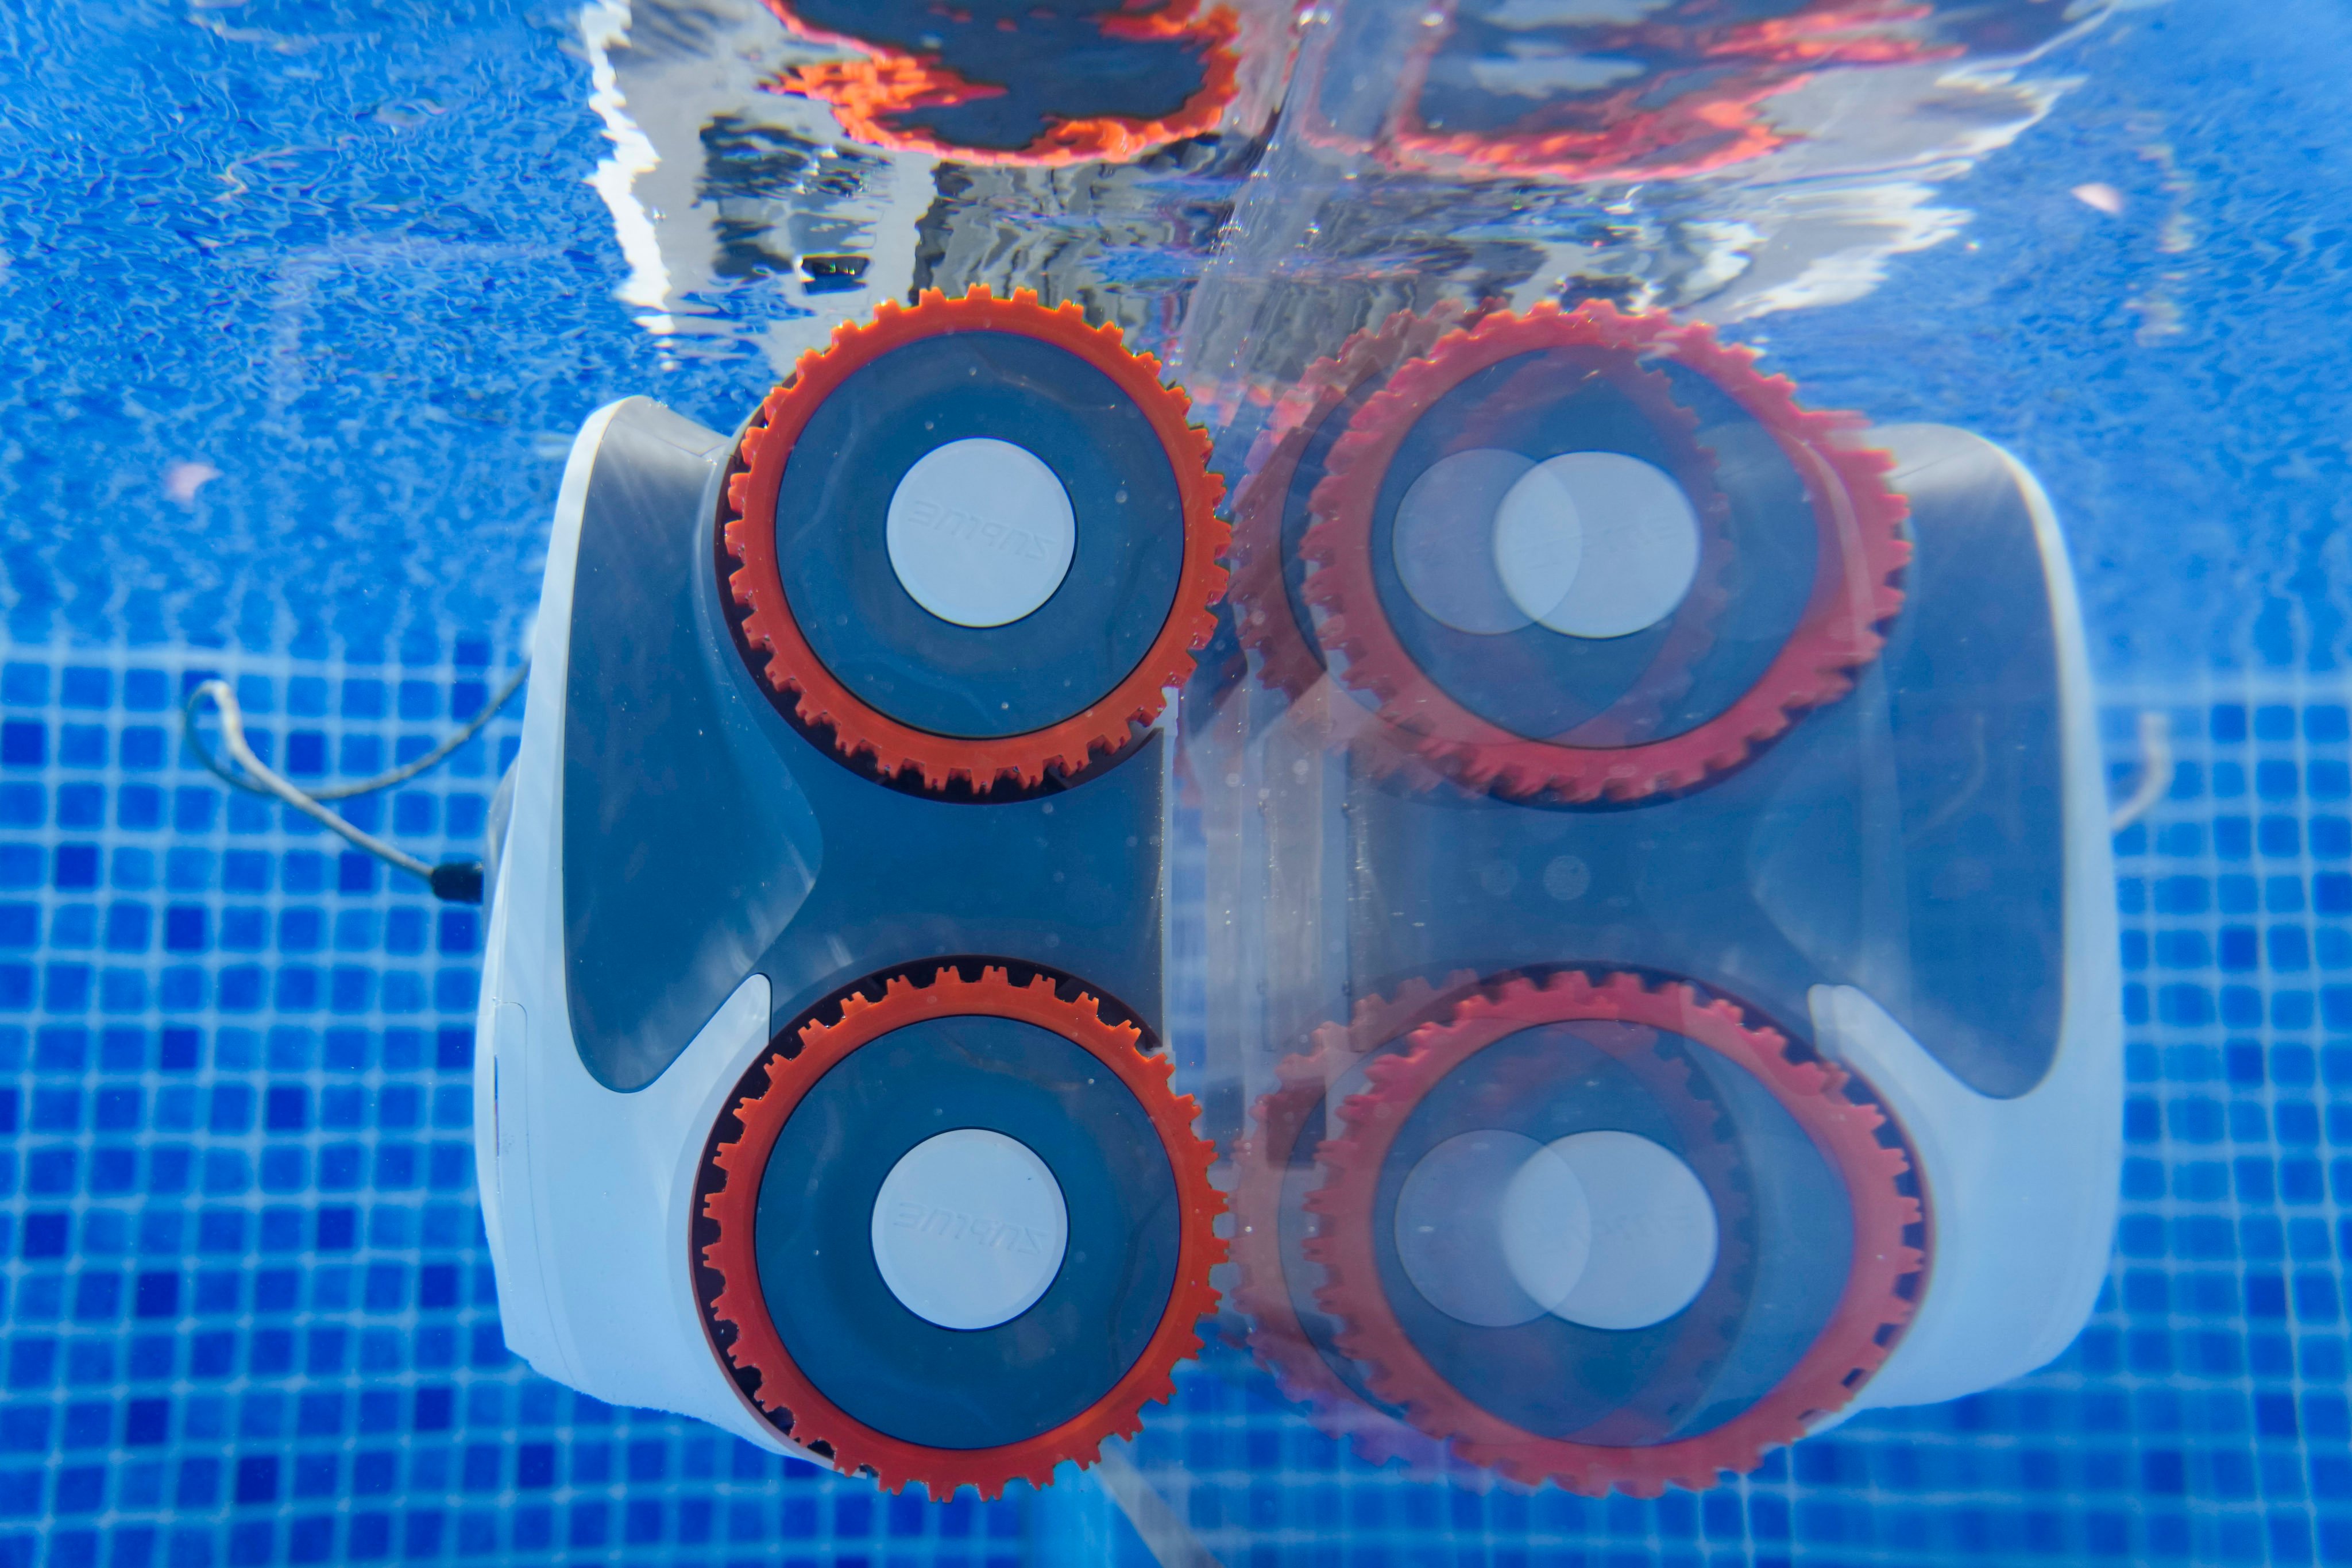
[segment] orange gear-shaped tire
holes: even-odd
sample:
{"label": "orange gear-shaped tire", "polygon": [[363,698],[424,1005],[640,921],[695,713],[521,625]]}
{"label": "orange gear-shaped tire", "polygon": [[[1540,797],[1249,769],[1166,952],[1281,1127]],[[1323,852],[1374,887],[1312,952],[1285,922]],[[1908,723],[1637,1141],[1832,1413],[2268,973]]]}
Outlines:
{"label": "orange gear-shaped tire", "polygon": [[[1427,1029],[1449,1023],[1465,999],[1527,980],[1459,971],[1436,986],[1412,980],[1391,998],[1370,997],[1359,1004],[1349,1026],[1326,1025],[1315,1031],[1312,1049],[1282,1061],[1276,1085],[1252,1110],[1256,1131],[1234,1148],[1234,1304],[1250,1319],[1249,1346],[1286,1395],[1302,1405],[1318,1429],[1349,1443],[1370,1464],[1402,1463],[1410,1473],[1458,1479],[1485,1474],[1438,1436],[1422,1430],[1350,1385],[1310,1339],[1300,1317],[1281,1234],[1286,1206],[1284,1178],[1306,1127],[1333,1085],[1374,1055],[1408,1050]],[[1723,1251],[1713,1279],[1685,1310],[1692,1323],[1640,1395],[1603,1420],[1590,1436],[1602,1440],[1651,1428],[1694,1405],[1729,1343],[1729,1300],[1746,1287],[1753,1243],[1744,1226],[1749,1208],[1732,1150],[1716,1134],[1719,1110],[1692,1092],[1688,1063],[1634,1054],[1620,1059],[1653,1094],[1685,1139],[1685,1153],[1717,1203]],[[1315,1262],[1318,1244],[1308,1241],[1307,1262]]]}
{"label": "orange gear-shaped tire", "polygon": [[[920,1482],[936,1501],[967,1484],[992,1499],[1015,1478],[1043,1488],[1063,1460],[1090,1466],[1107,1438],[1136,1435],[1144,1405],[1173,1398],[1173,1369],[1202,1348],[1197,1324],[1216,1310],[1218,1297],[1209,1274],[1226,1256],[1226,1243],[1213,1233],[1225,1201],[1209,1180],[1214,1148],[1192,1132],[1198,1104],[1169,1088],[1172,1066],[1164,1055],[1144,1055],[1136,1026],[1105,1022],[1091,994],[1065,1000],[1046,974],[1015,986],[1003,967],[983,966],[975,981],[943,964],[926,986],[901,973],[888,978],[877,999],[854,993],[843,1001],[839,1021],[803,1026],[796,1054],[778,1049],[763,1063],[769,1087],[730,1104],[741,1135],[718,1144],[712,1163],[724,1183],[703,1196],[702,1212],[717,1229],[700,1258],[723,1283],[708,1306],[714,1323],[733,1331],[723,1352],[734,1366],[757,1376],[750,1396],[793,1441],[825,1456],[845,1474],[866,1470],[888,1491]],[[1096,1057],[1139,1101],[1161,1141],[1174,1176],[1180,1230],[1174,1286],[1145,1349],[1113,1386],[1077,1416],[1022,1441],[981,1448],[931,1447],[891,1436],[852,1416],[821,1392],[784,1347],[763,1294],[754,1243],[761,1180],[784,1126],[811,1088],[850,1054],[895,1030],[929,1020],[968,1016],[1010,1018],[1050,1031]]]}
{"label": "orange gear-shaped tire", "polygon": [[[1650,988],[1632,973],[1611,973],[1597,984],[1580,971],[1562,971],[1540,985],[1520,979],[1461,1003],[1452,1022],[1419,1030],[1410,1053],[1376,1059],[1367,1069],[1373,1086],[1341,1107],[1348,1130],[1319,1151],[1331,1174],[1308,1200],[1325,1225],[1309,1251],[1330,1279],[1317,1299],[1347,1325],[1338,1344],[1367,1367],[1369,1385],[1464,1459],[1532,1486],[1549,1479],[1572,1491],[1655,1496],[1670,1484],[1696,1490],[1717,1485],[1722,1473],[1753,1470],[1768,1448],[1797,1440],[1820,1418],[1843,1407],[1884,1360],[1912,1310],[1900,1284],[1924,1266],[1905,1233],[1922,1220],[1917,1201],[1898,1189],[1909,1163],[1901,1149],[1879,1141],[1880,1111],[1844,1094],[1844,1074],[1823,1062],[1793,1060],[1778,1032],[1748,1026],[1734,1005],[1675,982]],[[1454,1388],[1414,1344],[1381,1289],[1373,1216],[1381,1170],[1413,1105],[1443,1079],[1487,1046],[1532,1026],[1584,1020],[1618,1020],[1678,1034],[1747,1072],[1772,1094],[1843,1183],[1852,1212],[1853,1243],[1844,1286],[1827,1321],[1800,1359],[1769,1391],[1728,1421],[1696,1435],[1641,1446],[1573,1441],[1532,1433],[1486,1409]]]}
{"label": "orange gear-shaped tire", "polygon": [[[828,349],[803,353],[791,375],[770,394],[743,436],[727,487],[722,540],[739,565],[727,580],[734,600],[746,613],[740,630],[761,678],[776,702],[807,727],[827,731],[843,758],[867,758],[887,777],[913,773],[933,792],[960,780],[982,795],[1006,782],[1034,787],[1051,769],[1070,775],[1129,742],[1135,724],[1149,723],[1164,707],[1164,690],[1183,682],[1215,626],[1212,607],[1224,589],[1227,527],[1215,514],[1223,482],[1208,469],[1209,437],[1189,422],[1190,402],[1182,390],[1163,384],[1156,358],[1127,350],[1116,324],[1091,328],[1075,302],[1048,310],[1027,289],[1002,300],[979,285],[957,300],[927,290],[912,309],[885,302],[868,323],[838,325]],[[1138,664],[1079,711],[1040,729],[1004,737],[971,738],[931,732],[894,718],[862,700],[817,657],[787,600],[776,549],[778,490],[799,437],[816,409],[855,373],[889,352],[939,333],[1014,333],[1059,348],[1104,375],[1142,413],[1173,471],[1183,533],[1175,594],[1163,623]]]}
{"label": "orange gear-shaped tire", "polygon": [[1458,306],[1442,305],[1426,313],[1395,311],[1378,326],[1352,334],[1334,353],[1309,365],[1277,401],[1265,427],[1255,440],[1235,498],[1231,593],[1238,637],[1258,658],[1260,678],[1266,687],[1297,700],[1323,675],[1324,667],[1289,606],[1282,535],[1285,517],[1300,465],[1319,430],[1361,388],[1393,373],[1457,326],[1465,312]]}
{"label": "orange gear-shaped tire", "polygon": [[[1465,310],[1443,305],[1424,315],[1399,311],[1374,331],[1358,333],[1331,358],[1311,364],[1254,446],[1236,503],[1231,595],[1242,639],[1258,657],[1260,679],[1368,773],[1425,788],[1445,775],[1431,736],[1394,721],[1397,709],[1320,682],[1325,668],[1320,635],[1303,623],[1286,575],[1292,555],[1328,546],[1330,530],[1286,538],[1286,515],[1304,485],[1320,489],[1316,473],[1299,471],[1319,432],[1337,418],[1340,439],[1362,408],[1347,408],[1457,329],[1466,331]],[[1641,413],[1665,445],[1674,476],[1698,519],[1702,542],[1696,574],[1645,669],[1607,708],[1553,742],[1585,749],[1608,748],[1655,723],[1665,705],[1687,690],[1696,667],[1713,642],[1716,618],[1732,595],[1724,579],[1733,567],[1727,500],[1716,481],[1714,457],[1698,439],[1699,419],[1675,398],[1669,381],[1622,345],[1597,345],[1612,350],[1598,374]]]}
{"label": "orange gear-shaped tire", "polygon": [[[1902,603],[1894,577],[1910,555],[1902,530],[1908,506],[1885,481],[1892,458],[1850,443],[1860,416],[1801,409],[1787,379],[1757,374],[1754,351],[1721,344],[1704,324],[1677,324],[1664,312],[1622,313],[1601,300],[1565,312],[1547,303],[1524,315],[1497,314],[1439,342],[1427,356],[1403,367],[1361,408],[1330,454],[1303,549],[1313,565],[1304,596],[1324,613],[1321,640],[1347,657],[1340,678],[1377,700],[1382,718],[1412,737],[1421,753],[1464,784],[1516,797],[1546,795],[1575,803],[1632,799],[1689,787],[1743,761],[1754,746],[1784,731],[1797,710],[1831,701],[1852,688],[1851,669],[1874,658],[1884,642],[1879,627]],[[1371,557],[1374,510],[1390,465],[1423,411],[1474,374],[1507,359],[1547,349],[1598,346],[1675,362],[1709,380],[1764,427],[1803,479],[1811,498],[1817,542],[1813,589],[1794,630],[1748,689],[1719,712],[1680,734],[1627,744],[1582,745],[1519,735],[1468,710],[1416,665],[1380,603]]]}
{"label": "orange gear-shaped tire", "polygon": [[1474,973],[1462,970],[1434,987],[1420,980],[1407,982],[1391,997],[1368,997],[1358,1004],[1349,1025],[1327,1024],[1315,1031],[1310,1050],[1286,1057],[1276,1068],[1277,1084],[1253,1107],[1254,1131],[1234,1147],[1234,1304],[1249,1319],[1248,1346],[1286,1397],[1302,1405],[1319,1430],[1349,1441],[1370,1464],[1401,1463],[1414,1473],[1439,1473],[1461,1468],[1450,1462],[1443,1443],[1359,1397],[1310,1342],[1292,1293],[1282,1237],[1285,1176],[1313,1113],[1323,1107],[1328,1088],[1370,1055],[1398,1046],[1413,1029],[1442,1016],[1477,983]]}

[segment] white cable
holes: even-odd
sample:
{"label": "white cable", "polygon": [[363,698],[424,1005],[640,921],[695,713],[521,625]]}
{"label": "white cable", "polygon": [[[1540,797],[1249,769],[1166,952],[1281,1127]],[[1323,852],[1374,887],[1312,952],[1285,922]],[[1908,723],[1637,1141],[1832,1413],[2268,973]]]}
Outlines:
{"label": "white cable", "polygon": [[[437,764],[485,727],[522,686],[530,672],[527,659],[469,721],[425,753],[393,770],[362,781],[305,792],[312,800],[326,801],[347,799],[396,786]],[[273,795],[277,792],[226,770],[205,748],[193,728],[193,709],[187,733],[190,745],[208,769],[229,784],[251,793]]]}
{"label": "white cable", "polygon": [[[204,680],[190,695],[184,710],[188,742],[214,772],[239,787],[273,795],[362,850],[432,885],[437,894],[442,891],[436,868],[354,826],[269,768],[253,752],[245,736],[240,707],[232,689],[225,679]],[[225,749],[248,777],[241,779],[228,773],[204,749],[195,730],[198,707],[207,699],[217,708]]]}
{"label": "white cable", "polygon": [[2135,789],[2126,799],[2114,806],[2110,818],[2110,832],[2119,832],[2143,816],[2168,793],[2174,775],[2174,761],[2169,742],[2168,717],[2162,710],[2143,710],[2138,718],[2137,737],[2142,755],[2142,765]]}

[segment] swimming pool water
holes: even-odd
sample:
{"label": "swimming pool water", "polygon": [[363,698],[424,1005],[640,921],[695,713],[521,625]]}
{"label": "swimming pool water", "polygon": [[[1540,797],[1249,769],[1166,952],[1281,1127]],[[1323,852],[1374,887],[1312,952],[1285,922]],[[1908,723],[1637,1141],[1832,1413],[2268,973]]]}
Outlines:
{"label": "swimming pool water", "polygon": [[[645,391],[720,429],[738,424],[774,374],[739,332],[807,310],[809,299],[753,268],[708,301],[697,331],[653,331],[614,293],[630,276],[604,204],[585,181],[611,148],[589,100],[576,13],[568,6],[109,4],[0,16],[0,45],[20,77],[0,104],[1,483],[10,626],[18,642],[159,643],[382,658],[404,631],[516,645],[564,446],[587,410]],[[1954,217],[1949,237],[1920,249],[1858,258],[1884,279],[1850,303],[1755,316],[1738,327],[1823,405],[1961,423],[2016,447],[2045,478],[2070,527],[2104,673],[2183,676],[2212,666],[2334,668],[2343,654],[2352,569],[2337,527],[2347,395],[2329,331],[2352,261],[2352,236],[2333,218],[2352,189],[2352,135],[2332,105],[2347,20],[2317,0],[2260,9],[2192,0],[2126,10],[2025,74],[2055,96],[2047,118],[1997,152],[1937,169],[1930,205]],[[1116,279],[1141,346],[1161,348],[1244,179],[1232,163],[1148,180],[1129,200],[1153,221]],[[1069,249],[1108,244],[1136,211],[1069,209],[978,183],[936,225],[953,247],[1007,253],[1029,214]],[[1458,264],[1404,249],[1356,264],[1378,272]],[[2125,202],[2112,217],[2069,194],[2094,181]],[[772,208],[804,184],[761,186]]]}

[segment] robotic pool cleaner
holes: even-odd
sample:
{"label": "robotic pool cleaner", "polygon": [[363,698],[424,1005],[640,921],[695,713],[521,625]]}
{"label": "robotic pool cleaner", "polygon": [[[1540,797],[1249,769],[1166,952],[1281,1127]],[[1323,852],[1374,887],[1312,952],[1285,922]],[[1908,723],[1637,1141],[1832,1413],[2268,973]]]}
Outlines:
{"label": "robotic pool cleaner", "polygon": [[1949,1400],[2023,1375],[2060,1353],[2089,1314],[2108,1258],[2121,1153],[2120,1020],[2106,816],[2084,653],[2063,546],[2040,486],[1999,447],[1959,431],[1813,412],[1704,328],[1596,305],[1491,316],[1452,331],[1404,316],[1353,341],[1308,376],[1256,453],[1237,506],[1236,619],[1267,693],[1341,750],[1334,822],[1353,881],[1344,983],[1357,1011],[1281,1066],[1236,1156],[1236,1300],[1281,1386],[1369,1456],[1602,1492],[1704,1487],[1858,1409]]}
{"label": "robotic pool cleaner", "polygon": [[639,398],[600,410],[577,439],[558,500],[505,842],[495,857],[476,1072],[478,1169],[508,1342],[543,1373],[613,1403],[683,1411],[759,1443],[944,1497],[966,1483],[990,1496],[1128,1433],[1198,1345],[1223,1204],[1161,1043],[1166,735],[1151,724],[1210,629],[1224,541],[1203,439],[1155,364],[1080,315],[980,290],[882,310],[806,358],[732,441]]}

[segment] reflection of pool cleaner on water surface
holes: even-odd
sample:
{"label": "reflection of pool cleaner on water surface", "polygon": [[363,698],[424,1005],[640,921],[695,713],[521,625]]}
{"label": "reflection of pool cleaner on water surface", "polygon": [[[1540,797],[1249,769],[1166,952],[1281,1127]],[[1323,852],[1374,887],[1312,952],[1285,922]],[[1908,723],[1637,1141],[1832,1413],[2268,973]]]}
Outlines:
{"label": "reflection of pool cleaner on water surface", "polygon": [[1343,751],[1330,832],[1352,877],[1345,976],[1358,1016],[1283,1066],[1238,1156],[1236,1256],[1255,1346],[1288,1391],[1371,1456],[1460,1461],[1589,1491],[1704,1485],[1859,1408],[1944,1400],[2006,1382],[2056,1356],[2084,1322],[2105,1268],[2120,1156],[2119,1020],[2105,824],[2082,640],[2062,544],[2040,487],[2000,448],[1959,432],[1811,413],[1703,329],[1597,306],[1488,319],[1448,334],[1401,317],[1318,366],[1258,449],[1237,508],[1236,619],[1286,718]]}
{"label": "reflection of pool cleaner on water surface", "polygon": [[1810,91],[1832,93],[1862,78],[1909,71],[1955,76],[2011,65],[2092,22],[2105,5],[2025,0],[1639,0],[1627,4],[1527,5],[1513,0],[1442,0],[1423,11],[1374,5],[1340,8],[1343,38],[1323,84],[1297,115],[1304,135],[1328,147],[1359,147],[1396,169],[1444,174],[1629,184],[1687,179],[1756,163],[1818,132],[1801,102]]}
{"label": "reflection of pool cleaner on water surface", "polygon": [[1207,632],[1223,542],[1202,440],[1155,366],[1077,315],[982,292],[883,311],[807,357],[732,442],[640,398],[601,410],[577,440],[557,506],[509,833],[494,885],[476,1069],[478,1170],[508,1342],[542,1373],[615,1403],[685,1411],[772,1448],[791,1444],[888,1485],[998,1491],[1129,1432],[1198,1344],[1222,1205],[1161,1043],[1165,736],[1150,725]]}
{"label": "reflection of pool cleaner on water surface", "polygon": [[818,99],[832,106],[849,139],[871,145],[920,151],[974,163],[1050,165],[1130,161],[1181,139],[1213,132],[1237,92],[1239,20],[1231,7],[1192,0],[975,0],[962,6],[836,0],[767,0],[768,6],[795,35],[857,50],[845,58],[791,67],[776,83],[778,90]]}

